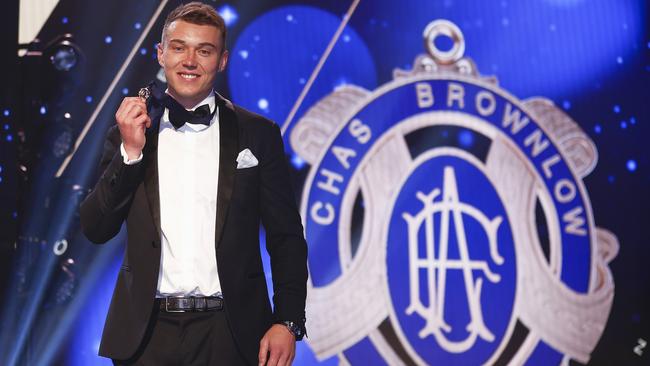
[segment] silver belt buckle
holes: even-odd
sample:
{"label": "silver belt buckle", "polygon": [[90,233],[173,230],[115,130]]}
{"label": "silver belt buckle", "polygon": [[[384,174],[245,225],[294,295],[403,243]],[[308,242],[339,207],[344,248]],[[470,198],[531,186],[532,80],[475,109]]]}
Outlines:
{"label": "silver belt buckle", "polygon": [[171,297],[166,297],[164,298],[165,302],[165,312],[174,313],[182,313],[186,311],[181,309],[177,310],[169,310],[168,303],[169,305],[169,301],[167,300]]}

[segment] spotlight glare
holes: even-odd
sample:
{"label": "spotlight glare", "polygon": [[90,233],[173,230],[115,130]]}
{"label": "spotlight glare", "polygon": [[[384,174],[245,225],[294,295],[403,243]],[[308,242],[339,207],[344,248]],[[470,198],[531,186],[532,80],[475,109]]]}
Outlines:
{"label": "spotlight glare", "polygon": [[633,172],[637,169],[637,164],[635,160],[630,159],[630,160],[627,161],[626,166],[628,170],[628,171]]}
{"label": "spotlight glare", "polygon": [[268,109],[269,105],[269,103],[267,99],[263,98],[258,100],[258,108],[262,110],[264,110]]}
{"label": "spotlight glare", "polygon": [[294,167],[299,170],[303,168],[305,164],[305,162],[301,157],[297,155],[293,155],[291,159],[291,162]]}
{"label": "spotlight glare", "polygon": [[474,136],[471,131],[467,130],[462,130],[458,135],[458,141],[461,146],[466,147],[470,147],[473,145],[474,141]]}
{"label": "spotlight glare", "polygon": [[218,11],[218,12],[224,20],[226,26],[230,26],[234,24],[237,20],[238,19],[238,15],[233,7],[232,7],[228,5],[223,5]]}

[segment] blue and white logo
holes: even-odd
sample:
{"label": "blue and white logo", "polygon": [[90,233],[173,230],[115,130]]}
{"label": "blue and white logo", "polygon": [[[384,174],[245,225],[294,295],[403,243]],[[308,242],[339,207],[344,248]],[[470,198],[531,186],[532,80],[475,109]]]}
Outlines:
{"label": "blue and white logo", "polygon": [[[495,364],[559,365],[572,359],[587,362],[604,329],[614,296],[613,281],[608,264],[617,254],[618,242],[613,233],[595,226],[587,193],[582,180],[595,166],[598,154],[593,143],[571,118],[543,97],[520,101],[499,87],[495,77],[482,77],[470,59],[463,57],[464,43],[460,30],[448,21],[433,21],[424,32],[429,55],[417,56],[412,71],[395,70],[395,80],[372,92],[352,85],[340,88],[313,106],[294,128],[290,137],[293,148],[311,167],[300,202],[309,250],[310,279],[307,303],[311,347],[319,359],[337,355],[343,364],[447,364],[462,365]],[[455,43],[450,51],[437,50],[433,41],[440,35],[450,36]]]}
{"label": "blue and white logo", "polygon": [[[483,363],[494,353],[512,321],[511,317],[516,287],[516,262],[512,234],[503,205],[492,185],[472,157],[458,151],[455,155],[433,155],[419,163],[405,181],[393,207],[387,242],[387,260],[388,292],[391,296],[394,320],[393,324],[423,360],[438,360],[444,364],[452,364],[462,357]],[[422,187],[433,187],[427,191],[421,191]]]}

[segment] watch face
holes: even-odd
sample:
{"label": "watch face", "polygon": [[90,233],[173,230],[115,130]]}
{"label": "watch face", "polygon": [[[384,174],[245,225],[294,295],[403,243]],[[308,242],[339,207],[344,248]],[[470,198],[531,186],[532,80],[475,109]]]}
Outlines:
{"label": "watch face", "polygon": [[304,334],[301,327],[299,326],[295,323],[291,321],[285,321],[287,322],[283,322],[283,323],[295,337],[297,341],[298,340],[302,339],[302,338]]}

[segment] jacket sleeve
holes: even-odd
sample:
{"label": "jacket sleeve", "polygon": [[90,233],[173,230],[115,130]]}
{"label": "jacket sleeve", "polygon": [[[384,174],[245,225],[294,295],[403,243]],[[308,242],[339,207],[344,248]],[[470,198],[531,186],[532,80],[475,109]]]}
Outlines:
{"label": "jacket sleeve", "polygon": [[120,150],[121,139],[117,126],[113,126],[109,131],[106,139],[100,164],[102,174],[91,192],[80,205],[80,218],[82,231],[91,242],[98,244],[103,244],[115,236],[119,231],[122,224],[126,217],[136,189],[144,174],[144,165],[143,160],[133,165],[128,165],[124,163]]}
{"label": "jacket sleeve", "polygon": [[273,285],[274,321],[292,321],[304,327],[305,317],[306,285],[308,273],[307,268],[307,245],[304,237],[302,225],[290,179],[290,175],[279,128],[276,124],[272,124],[270,133],[265,137],[265,158],[261,160],[260,169],[261,186],[260,191],[260,209],[262,222],[266,233],[266,247],[271,259],[271,265]]}

